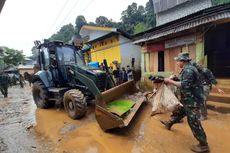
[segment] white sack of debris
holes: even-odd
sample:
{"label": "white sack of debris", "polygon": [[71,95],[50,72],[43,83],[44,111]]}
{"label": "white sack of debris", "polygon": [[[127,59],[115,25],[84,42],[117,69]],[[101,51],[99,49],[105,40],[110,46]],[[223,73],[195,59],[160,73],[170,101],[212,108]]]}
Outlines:
{"label": "white sack of debris", "polygon": [[149,99],[152,104],[152,110],[151,114],[152,116],[158,114],[167,112],[171,112],[178,108],[179,107],[183,106],[177,98],[172,90],[170,90],[163,82],[159,89],[158,88],[156,93],[153,98]]}

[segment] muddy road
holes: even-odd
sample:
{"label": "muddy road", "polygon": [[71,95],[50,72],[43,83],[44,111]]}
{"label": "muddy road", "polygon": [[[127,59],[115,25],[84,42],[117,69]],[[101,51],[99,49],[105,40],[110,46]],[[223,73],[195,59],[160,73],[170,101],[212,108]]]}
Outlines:
{"label": "muddy road", "polygon": [[[137,115],[127,128],[112,130],[108,132],[105,132],[101,130],[95,118],[94,111],[94,104],[90,105],[86,116],[80,120],[71,120],[63,110],[55,109],[36,109],[32,99],[30,88],[20,89],[19,87],[9,88],[9,98],[5,99],[0,94],[0,152],[7,153],[71,153],[193,153],[189,150],[189,146],[197,143],[185,119],[183,123],[177,124],[173,126],[171,131],[166,130],[158,120],[169,118],[170,114],[163,114],[150,117],[151,111],[151,104],[144,104],[143,106],[136,115]],[[209,119],[202,122],[204,128],[207,134],[210,147],[212,153],[229,153],[230,147],[229,143],[230,141],[230,115],[209,111]]]}
{"label": "muddy road", "polygon": [[[98,125],[94,115],[93,106],[89,106],[89,111],[87,112],[87,116],[80,120],[71,120],[64,111],[58,111],[54,109],[45,110],[40,108],[36,112],[37,122],[36,131],[47,137],[52,139],[56,146],[56,150],[60,153],[192,153],[189,148],[191,144],[197,144],[197,142],[193,136],[186,120],[182,123],[174,125],[171,131],[166,130],[159,121],[162,119],[168,119],[171,114],[162,114],[150,117],[151,111],[151,107],[149,104],[145,104],[131,123],[127,128],[112,130],[108,132],[103,132]],[[209,144],[211,149],[211,153],[229,153],[230,147],[229,143],[230,141],[230,115],[216,113],[216,112],[209,111],[209,119],[202,122],[204,128],[207,134]]]}
{"label": "muddy road", "polygon": [[44,152],[46,153],[53,152],[53,147],[52,142],[40,135],[35,132],[33,127],[36,125],[35,115],[36,107],[32,99],[31,93],[31,89],[27,84],[24,89],[18,86],[14,86],[11,88],[9,88],[9,94],[8,98],[3,98],[3,94],[0,94],[0,153],[21,153]]}

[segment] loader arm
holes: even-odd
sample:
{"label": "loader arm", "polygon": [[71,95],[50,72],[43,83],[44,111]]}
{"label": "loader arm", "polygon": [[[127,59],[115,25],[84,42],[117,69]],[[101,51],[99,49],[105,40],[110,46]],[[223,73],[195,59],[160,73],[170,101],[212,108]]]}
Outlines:
{"label": "loader arm", "polygon": [[93,80],[92,80],[86,76],[80,73],[74,68],[73,67],[74,74],[75,72],[74,78],[78,80],[84,84],[85,85],[87,85],[87,88],[95,97],[101,93],[97,86],[96,85]]}

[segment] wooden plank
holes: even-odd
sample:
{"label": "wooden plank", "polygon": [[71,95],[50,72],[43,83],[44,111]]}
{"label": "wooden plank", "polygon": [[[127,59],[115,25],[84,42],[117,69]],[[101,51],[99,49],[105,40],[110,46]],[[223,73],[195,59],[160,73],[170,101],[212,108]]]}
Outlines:
{"label": "wooden plank", "polygon": [[194,44],[192,44],[188,46],[188,49],[189,55],[192,60],[196,60],[196,45]]}
{"label": "wooden plank", "polygon": [[150,72],[154,72],[154,60],[155,62],[154,56],[154,52],[150,53]]}

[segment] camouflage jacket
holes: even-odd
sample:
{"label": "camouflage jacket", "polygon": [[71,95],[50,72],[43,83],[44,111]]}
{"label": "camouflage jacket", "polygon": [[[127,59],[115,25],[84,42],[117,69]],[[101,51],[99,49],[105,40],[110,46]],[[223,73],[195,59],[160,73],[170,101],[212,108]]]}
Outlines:
{"label": "camouflage jacket", "polygon": [[207,68],[204,68],[200,71],[199,71],[201,79],[201,81],[203,85],[207,85],[211,86],[212,84],[216,85],[217,83],[217,82],[212,72]]}
{"label": "camouflage jacket", "polygon": [[196,68],[189,63],[185,65],[184,66],[179,76],[181,81],[181,100],[183,104],[184,105],[188,107],[200,107],[203,101],[203,87],[200,80],[200,77],[199,73]]}

